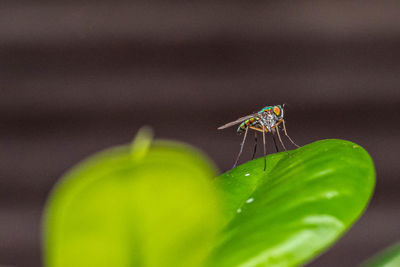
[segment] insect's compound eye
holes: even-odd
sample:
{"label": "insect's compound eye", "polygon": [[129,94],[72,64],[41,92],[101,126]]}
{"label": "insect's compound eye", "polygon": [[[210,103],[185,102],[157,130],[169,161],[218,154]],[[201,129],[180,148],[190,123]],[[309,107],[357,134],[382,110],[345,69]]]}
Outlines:
{"label": "insect's compound eye", "polygon": [[281,114],[281,110],[278,106],[274,106],[273,110],[275,114],[275,115],[280,116]]}

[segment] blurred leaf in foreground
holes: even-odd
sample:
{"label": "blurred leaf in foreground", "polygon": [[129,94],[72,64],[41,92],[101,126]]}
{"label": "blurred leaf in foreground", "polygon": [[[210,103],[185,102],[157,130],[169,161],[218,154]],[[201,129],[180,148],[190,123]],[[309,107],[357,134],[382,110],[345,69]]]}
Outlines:
{"label": "blurred leaf in foreground", "polygon": [[157,141],[151,144],[149,132],[142,129],[131,147],[120,147],[107,150],[88,159],[73,169],[63,177],[52,192],[46,207],[44,222],[45,265],[50,266],[151,266],[201,266],[210,249],[218,230],[220,214],[216,194],[210,181],[216,174],[215,167],[198,151],[181,143]]}
{"label": "blurred leaf in foreground", "polygon": [[373,256],[373,257],[363,264],[361,265],[364,267],[399,267],[400,265],[400,243],[398,243],[386,249],[378,254]]}

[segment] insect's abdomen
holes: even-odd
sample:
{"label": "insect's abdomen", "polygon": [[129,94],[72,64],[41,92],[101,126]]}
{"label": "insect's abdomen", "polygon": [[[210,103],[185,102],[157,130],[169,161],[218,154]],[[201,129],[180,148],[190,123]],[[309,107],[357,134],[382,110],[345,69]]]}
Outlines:
{"label": "insect's abdomen", "polygon": [[255,117],[253,117],[245,121],[240,124],[237,130],[238,133],[243,133],[246,129],[247,127],[252,126],[258,123],[259,118]]}

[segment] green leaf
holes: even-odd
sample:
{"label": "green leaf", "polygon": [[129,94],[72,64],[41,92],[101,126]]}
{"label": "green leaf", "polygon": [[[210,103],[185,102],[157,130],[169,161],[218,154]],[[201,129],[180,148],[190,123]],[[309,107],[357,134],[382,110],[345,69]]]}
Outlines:
{"label": "green leaf", "polygon": [[199,266],[208,254],[220,225],[219,201],[211,182],[216,173],[215,166],[198,151],[188,146],[174,142],[158,141],[151,143],[149,129],[140,132],[132,146],[119,147],[107,150],[90,158],[77,166],[64,176],[52,192],[47,204],[44,221],[44,258],[46,266],[159,266]]}
{"label": "green leaf", "polygon": [[340,140],[326,140],[313,143],[292,151],[269,155],[267,159],[267,170],[263,172],[263,159],[259,158],[242,165],[214,179],[215,167],[198,151],[178,143],[156,141],[151,143],[148,131],[142,131],[132,146],[111,149],[92,157],[70,171],[59,183],[53,191],[47,205],[44,226],[45,262],[47,266],[235,266],[293,266],[306,263],[331,245],[352,225],[365,209],[373,191],[375,174],[371,158],[365,150],[353,143]]}
{"label": "green leaf", "polygon": [[284,152],[267,156],[267,170],[263,172],[263,159],[259,158],[242,165],[216,179],[215,184],[222,196],[224,228],[221,232],[207,266],[294,266],[306,263],[334,243],[357,219],[366,207],[372,194],[375,181],[375,174],[372,161],[367,152],[356,144],[341,140],[322,140],[289,152],[290,156]]}
{"label": "green leaf", "polygon": [[381,252],[377,255],[374,256],[369,260],[363,264],[362,265],[362,266],[367,267],[396,267],[400,266],[400,243],[398,243],[386,249],[382,252]]}

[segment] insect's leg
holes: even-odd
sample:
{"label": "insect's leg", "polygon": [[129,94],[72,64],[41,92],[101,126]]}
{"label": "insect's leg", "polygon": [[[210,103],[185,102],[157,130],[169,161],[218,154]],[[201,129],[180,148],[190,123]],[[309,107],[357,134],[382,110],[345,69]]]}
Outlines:
{"label": "insect's leg", "polygon": [[276,131],[280,142],[282,146],[288,155],[290,156],[290,154],[288,153],[286,148],[283,142],[282,141],[279,131],[279,129],[280,128],[276,127]]}
{"label": "insect's leg", "polygon": [[235,168],[238,162],[243,149],[243,148],[247,134],[249,128],[247,126],[246,128],[243,140],[240,146],[240,150],[235,162],[232,168],[231,169]]}
{"label": "insect's leg", "polygon": [[274,131],[272,131],[272,135],[274,143],[276,150],[276,152],[279,152],[278,146],[277,145]]}
{"label": "insect's leg", "polygon": [[252,161],[254,158],[256,153],[257,145],[257,131],[254,131],[255,135],[255,142],[254,149],[252,157]]}
{"label": "insect's leg", "polygon": [[264,159],[264,172],[266,169],[266,148],[265,133],[265,128],[263,125],[263,143]]}
{"label": "insect's leg", "polygon": [[283,120],[283,126],[284,132],[286,136],[290,141],[292,144],[299,148],[300,146],[295,143],[289,136],[287,133],[286,127],[285,124],[285,120]]}

